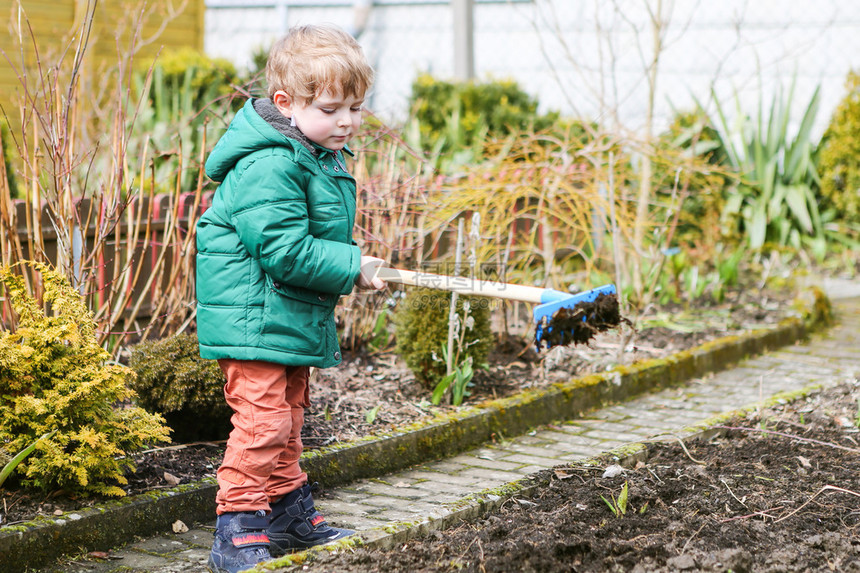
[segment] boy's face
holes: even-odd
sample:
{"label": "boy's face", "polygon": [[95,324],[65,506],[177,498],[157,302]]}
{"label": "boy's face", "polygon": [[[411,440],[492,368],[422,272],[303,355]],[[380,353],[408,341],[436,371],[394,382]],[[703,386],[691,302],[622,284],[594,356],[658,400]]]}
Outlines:
{"label": "boy's face", "polygon": [[342,149],[357,132],[361,123],[364,97],[346,96],[339,92],[335,93],[330,90],[326,90],[308,104],[295,100],[283,91],[277,91],[272,99],[283,115],[294,118],[296,125],[309,140],[328,149],[336,151]]}

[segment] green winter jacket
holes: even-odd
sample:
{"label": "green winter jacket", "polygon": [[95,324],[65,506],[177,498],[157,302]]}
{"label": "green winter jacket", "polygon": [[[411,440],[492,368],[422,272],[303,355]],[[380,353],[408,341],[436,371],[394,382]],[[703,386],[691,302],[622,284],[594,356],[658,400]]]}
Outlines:
{"label": "green winter jacket", "polygon": [[351,238],[356,208],[355,181],[345,170],[342,154],[316,146],[287,137],[261,118],[250,99],[236,116],[205,162],[206,174],[220,184],[209,207],[197,224],[197,322],[201,357],[209,359],[227,358],[276,362],[284,365],[330,367],[341,362],[333,312],[339,296],[349,294],[359,273],[360,251]]}

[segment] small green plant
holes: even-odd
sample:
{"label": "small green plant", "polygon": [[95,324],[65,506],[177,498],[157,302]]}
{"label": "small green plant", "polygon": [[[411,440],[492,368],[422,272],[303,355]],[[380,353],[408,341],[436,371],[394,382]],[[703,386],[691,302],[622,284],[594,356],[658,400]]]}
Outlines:
{"label": "small green plant", "polygon": [[624,516],[626,514],[628,506],[628,484],[625,480],[617,499],[615,497],[611,492],[610,495],[610,499],[608,499],[602,495],[600,495],[601,498],[606,504],[615,516],[619,518]]}
{"label": "small green plant", "polygon": [[18,321],[14,331],[0,331],[0,441],[8,452],[23,451],[38,440],[38,445],[28,456],[18,462],[14,471],[25,485],[45,490],[63,489],[70,493],[122,496],[126,493],[118,486],[127,483],[123,473],[134,466],[129,454],[154,443],[169,441],[163,418],[130,404],[135,395],[127,383],[134,375],[130,369],[110,361],[110,356],[97,342],[93,315],[86,307],[81,296],[60,273],[44,264],[29,263],[41,276],[44,287],[43,303],[51,308],[51,315],[42,310],[42,303],[28,295],[24,279],[9,267],[0,267],[0,280],[5,286]]}
{"label": "small green plant", "polygon": [[389,346],[391,339],[391,335],[389,331],[389,327],[391,312],[387,309],[383,309],[377,316],[373,326],[371,337],[367,342],[368,348],[371,352],[377,352],[383,350]]}
{"label": "small green plant", "polygon": [[[472,356],[467,356],[463,362],[455,366],[453,372],[443,377],[434,389],[431,400],[432,404],[438,405],[442,400],[449,388],[451,389],[451,401],[452,405],[457,406],[461,405],[465,396],[471,395],[468,389],[472,384],[471,382],[474,375],[474,371],[472,365]],[[447,361],[447,346],[442,345],[443,358]]]}
{"label": "small green plant", "polygon": [[160,340],[143,342],[133,347],[129,359],[129,366],[137,375],[131,387],[138,393],[138,403],[148,410],[162,414],[174,432],[173,439],[176,443],[205,439],[224,439],[229,431],[232,412],[223,396],[224,376],[217,362],[200,358],[198,348],[198,340],[195,334],[181,333]]}
{"label": "small green plant", "polygon": [[857,405],[858,403],[858,408],[856,414],[855,412],[854,426],[860,428],[860,398],[858,398]]}
{"label": "small green plant", "polygon": [[365,413],[365,419],[366,423],[372,425],[375,421],[379,410],[382,405],[377,405]]}
{"label": "small green plant", "polygon": [[41,440],[51,437],[56,433],[56,429],[54,431],[44,434],[23,450],[7,461],[7,456],[1,447],[0,450],[0,461],[4,464],[0,472],[0,488],[17,466],[28,456],[33,452]]}

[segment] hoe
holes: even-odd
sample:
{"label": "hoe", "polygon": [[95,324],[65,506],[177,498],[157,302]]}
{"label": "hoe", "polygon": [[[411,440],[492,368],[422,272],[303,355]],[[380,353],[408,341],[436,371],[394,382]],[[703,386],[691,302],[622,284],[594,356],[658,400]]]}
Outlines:
{"label": "hoe", "polygon": [[378,267],[376,276],[387,282],[454,292],[461,294],[505,299],[537,304],[533,311],[536,330],[535,341],[538,351],[544,343],[547,348],[556,345],[576,344],[587,342],[596,334],[618,326],[621,321],[615,285],[609,284],[576,294],[570,294],[551,289],[460,277],[418,272],[387,267]]}

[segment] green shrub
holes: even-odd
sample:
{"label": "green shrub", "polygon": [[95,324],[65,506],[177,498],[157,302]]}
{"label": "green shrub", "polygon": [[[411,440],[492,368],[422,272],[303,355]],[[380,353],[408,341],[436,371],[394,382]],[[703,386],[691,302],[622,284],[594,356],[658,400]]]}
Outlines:
{"label": "green shrub", "polygon": [[15,468],[24,485],[48,491],[59,488],[71,493],[123,496],[125,492],[116,484],[125,485],[124,470],[134,468],[129,454],[153,443],[170,441],[161,417],[147,412],[141,408],[124,404],[135,396],[126,383],[135,375],[128,368],[110,361],[110,356],[97,342],[94,322],[80,295],[61,274],[43,264],[31,263],[42,274],[45,300],[52,309],[52,315],[46,315],[37,301],[27,294],[24,280],[7,266],[0,269],[0,281],[5,284],[18,319],[17,328],[0,332],[0,443],[7,452],[20,452],[44,435],[32,453]]}
{"label": "green shrub", "polygon": [[[156,107],[175,105],[177,98],[181,100],[188,99],[191,107],[196,114],[218,98],[231,95],[241,82],[235,66],[228,60],[221,58],[212,58],[194,49],[186,47],[173,50],[165,50],[153,64],[154,89],[149,92],[150,101]],[[143,77],[149,70],[149,66],[139,68],[139,74]],[[234,110],[241,106],[243,101],[234,102]]]}
{"label": "green shrub", "polygon": [[[448,332],[448,318],[451,294],[447,292],[428,289],[417,289],[409,292],[395,312],[395,328],[397,351],[422,385],[431,390],[446,374],[446,364],[442,356],[442,348],[447,344]],[[457,303],[457,312],[462,318],[465,302],[469,303],[469,316],[475,320],[466,331],[466,337],[463,343],[465,349],[458,359],[459,363],[471,356],[474,365],[484,364],[492,346],[493,339],[490,323],[490,310],[486,298],[459,296]]]}
{"label": "green shrub", "polygon": [[673,238],[675,243],[693,245],[701,243],[703,235],[716,239],[715,233],[719,231],[719,215],[725,203],[724,196],[731,183],[731,174],[723,172],[722,164],[726,157],[718,134],[706,113],[699,108],[692,111],[677,111],[669,126],[658,138],[652,163],[654,188],[661,204],[673,211],[674,201],[681,199],[681,211]]}
{"label": "green shrub", "polygon": [[847,93],[837,107],[822,139],[819,158],[819,174],[821,178],[821,193],[825,201],[825,208],[829,207],[834,209],[838,219],[848,222],[860,223],[860,75],[852,71],[848,76],[846,83]]}
{"label": "green shrub", "polygon": [[537,113],[538,101],[523,91],[514,80],[495,80],[482,83],[473,81],[463,82],[450,82],[437,79],[428,74],[421,74],[413,81],[410,99],[410,107],[413,117],[418,121],[422,145],[425,150],[436,147],[441,137],[447,138],[442,148],[443,152],[455,149],[460,145],[468,147],[484,136],[491,138],[501,138],[510,134],[531,129],[540,131],[555,124],[559,118],[556,112],[541,115]]}
{"label": "green shrub", "polygon": [[223,392],[224,377],[216,361],[202,359],[199,355],[197,335],[183,333],[160,340],[143,342],[132,348],[128,364],[137,376],[131,387],[138,393],[138,403],[148,410],[162,414],[173,431],[173,442],[225,439],[229,431],[232,412],[225,400]]}
{"label": "green shrub", "polygon": [[150,153],[153,171],[146,169],[142,180],[134,183],[146,187],[149,176],[157,187],[153,192],[164,192],[173,188],[178,180],[180,190],[188,192],[195,190],[199,184],[207,184],[208,180],[198,181],[201,171],[200,159],[216,142],[233,115],[244,102],[244,98],[233,97],[240,80],[234,66],[227,60],[210,58],[190,48],[165,52],[151,67],[150,83],[145,83],[150,71],[150,65],[139,67],[134,77],[135,88],[142,101],[139,110],[134,103],[128,113],[129,120],[134,122],[127,150],[128,157],[139,157],[145,149]]}

